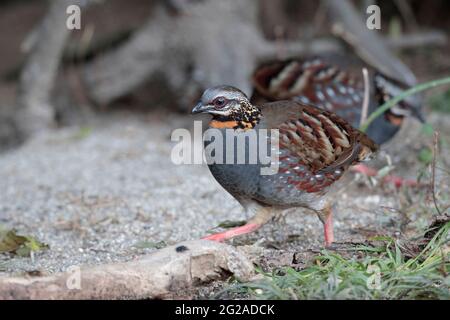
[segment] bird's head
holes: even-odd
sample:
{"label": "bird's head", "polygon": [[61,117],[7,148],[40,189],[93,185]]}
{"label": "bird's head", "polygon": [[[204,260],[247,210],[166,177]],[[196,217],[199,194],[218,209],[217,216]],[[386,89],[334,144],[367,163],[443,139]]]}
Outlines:
{"label": "bird's head", "polygon": [[252,105],[245,94],[240,90],[231,86],[216,86],[205,90],[198,104],[193,108],[192,112],[193,114],[202,113],[210,113],[213,117],[210,126],[221,128],[252,128],[259,122],[260,116],[260,111],[258,107]]}
{"label": "bird's head", "polygon": [[[422,103],[423,105],[422,97],[418,95],[413,95],[407,97],[395,105],[385,112],[385,117],[392,125],[400,127],[406,117],[413,116],[421,122],[424,123],[425,119],[421,111]],[[383,104],[409,88],[408,86],[396,80],[387,77],[379,73],[376,73],[374,79],[375,89],[380,105]]]}

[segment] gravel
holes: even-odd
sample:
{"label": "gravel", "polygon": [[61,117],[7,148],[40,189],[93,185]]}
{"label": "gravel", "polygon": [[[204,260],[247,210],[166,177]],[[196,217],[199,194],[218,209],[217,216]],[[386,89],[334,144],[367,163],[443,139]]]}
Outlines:
{"label": "gravel", "polygon": [[[20,234],[31,235],[49,245],[49,249],[35,254],[33,259],[9,254],[0,254],[0,274],[13,274],[38,270],[44,273],[63,271],[71,266],[85,264],[91,265],[115,261],[127,261],[157,249],[152,247],[151,243],[162,242],[169,244],[200,237],[224,220],[241,220],[245,217],[237,202],[216,183],[205,165],[176,165],[171,162],[170,155],[174,143],[170,141],[170,133],[177,127],[192,128],[191,118],[172,114],[169,121],[166,114],[156,113],[146,116],[139,116],[121,113],[94,120],[89,129],[67,128],[49,131],[33,138],[20,148],[0,155],[0,225],[16,229]],[[336,238],[340,240],[355,236],[355,230],[362,228],[382,229],[398,216],[382,207],[397,207],[394,193],[390,194],[357,181],[349,175],[350,186],[340,196],[337,208],[336,223]],[[316,216],[309,214],[287,214],[285,218],[266,226],[256,233],[239,239],[234,243],[253,242],[264,237],[266,242],[283,249],[296,250],[320,246],[322,242],[322,226]]]}

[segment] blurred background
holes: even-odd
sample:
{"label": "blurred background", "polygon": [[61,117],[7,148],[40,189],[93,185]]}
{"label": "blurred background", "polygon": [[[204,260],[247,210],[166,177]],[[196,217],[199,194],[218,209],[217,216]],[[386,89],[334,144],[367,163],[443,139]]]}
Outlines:
{"label": "blurred background", "polygon": [[[225,0],[2,0],[0,4],[0,227],[38,239],[44,249],[31,260],[29,255],[0,254],[0,273],[40,270],[51,272],[63,270],[72,265],[129,260],[139,255],[182,240],[197,238],[223,221],[245,220],[240,206],[214,180],[205,166],[175,166],[170,159],[173,142],[169,139],[174,128],[192,128],[191,110],[204,89],[216,84],[232,84],[251,94],[252,88],[251,76],[257,66],[267,60],[328,54],[355,59],[401,81],[413,84],[450,76],[450,2],[446,0],[397,0],[393,1]],[[450,90],[443,86],[425,93],[423,109],[429,125],[424,126],[409,118],[399,134],[384,146],[378,158],[378,167],[426,184],[424,188],[397,188],[377,180],[356,176],[344,193],[337,209],[336,239],[364,238],[378,234],[407,235],[427,226],[436,214],[429,185],[433,155],[433,131],[440,131],[441,152],[438,158],[436,188],[441,214],[449,207]],[[315,216],[289,215],[286,221],[266,226],[258,233],[237,241],[245,244],[266,237],[265,247],[280,250],[302,250],[321,245],[321,224]],[[381,30],[366,29],[367,7],[376,3],[381,9]],[[67,29],[67,7],[74,4],[81,8],[81,29]],[[276,257],[274,264],[284,264],[283,260]]]}
{"label": "blurred background", "polygon": [[[401,0],[391,1],[322,1],[265,0],[240,2],[233,0],[220,2],[211,0],[132,0],[125,2],[117,0],[43,1],[10,0],[0,3],[0,45],[1,49],[0,74],[0,149],[11,147],[25,141],[28,135],[46,128],[85,123],[94,115],[119,109],[148,112],[159,109],[169,112],[187,112],[205,87],[226,83],[235,85],[250,94],[250,75],[260,62],[268,59],[336,52],[351,55],[366,50],[373,56],[362,55],[364,61],[401,79],[408,67],[422,81],[442,76],[450,67],[448,35],[450,25],[448,1],[435,0],[426,2]],[[381,31],[361,30],[361,25],[370,17],[365,8],[375,3],[381,7]],[[71,3],[81,7],[81,30],[68,30],[65,26],[70,15],[65,11]],[[357,41],[349,47],[345,34],[357,33]]]}

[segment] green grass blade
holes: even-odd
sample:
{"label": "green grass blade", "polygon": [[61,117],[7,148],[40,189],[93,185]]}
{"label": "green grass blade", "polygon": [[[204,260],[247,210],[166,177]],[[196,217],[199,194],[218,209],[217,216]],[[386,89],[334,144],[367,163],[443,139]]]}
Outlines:
{"label": "green grass blade", "polygon": [[450,84],[450,77],[441,79],[435,80],[418,85],[410,89],[405,91],[401,94],[388,101],[374,111],[361,126],[360,129],[362,132],[366,132],[369,126],[376,118],[380,116],[386,111],[395,105],[402,100],[409,96],[420,92],[426,90],[439,86],[443,85]]}

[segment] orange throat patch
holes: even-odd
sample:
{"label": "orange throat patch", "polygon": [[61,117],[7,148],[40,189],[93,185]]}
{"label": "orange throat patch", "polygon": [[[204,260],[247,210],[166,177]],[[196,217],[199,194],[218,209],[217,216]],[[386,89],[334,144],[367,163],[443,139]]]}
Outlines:
{"label": "orange throat patch", "polygon": [[388,113],[386,116],[387,120],[391,123],[396,126],[401,126],[403,122],[404,118],[400,116],[398,116]]}
{"label": "orange throat patch", "polygon": [[253,127],[252,123],[248,122],[239,121],[233,120],[226,121],[210,120],[212,121],[208,125],[212,128],[216,128],[223,129],[221,128],[230,129],[243,128],[244,130],[253,128]]}

